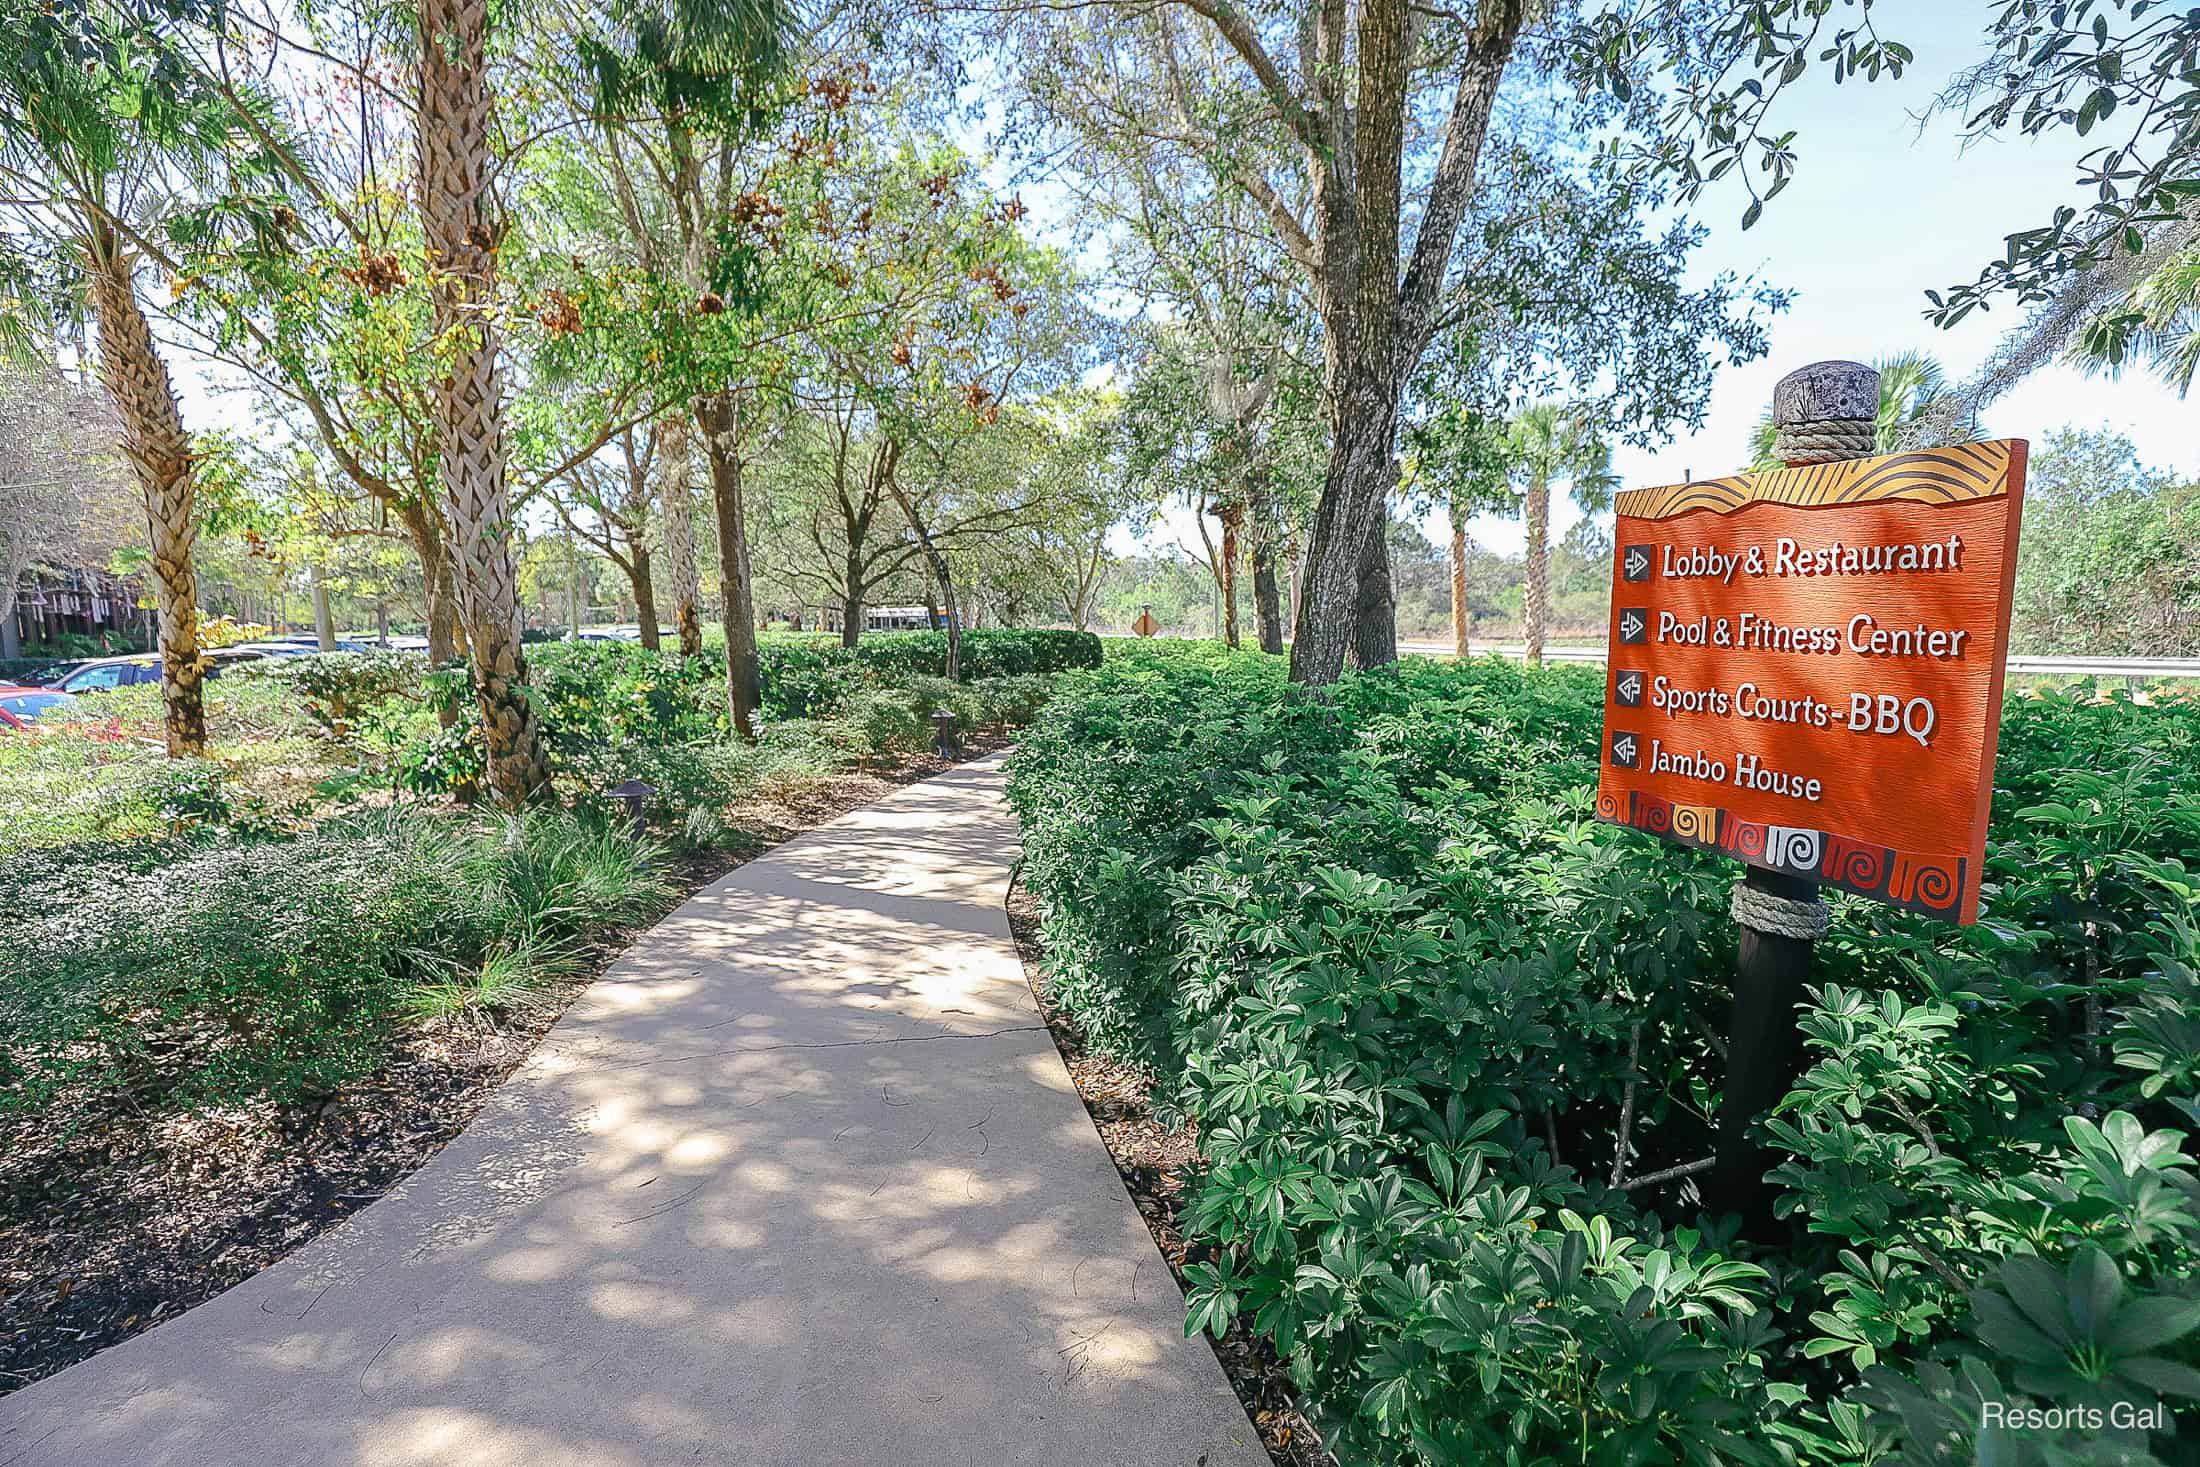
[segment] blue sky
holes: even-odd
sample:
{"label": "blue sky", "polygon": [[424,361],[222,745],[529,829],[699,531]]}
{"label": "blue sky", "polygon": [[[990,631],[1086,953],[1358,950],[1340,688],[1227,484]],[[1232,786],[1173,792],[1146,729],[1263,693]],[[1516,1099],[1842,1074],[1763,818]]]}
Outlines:
{"label": "blue sky", "polygon": [[[1866,360],[1907,349],[1930,351],[1961,381],[2023,315],[2011,301],[1944,331],[1924,320],[1924,291],[1967,280],[2001,251],[2007,234],[2046,223],[2057,204],[2083,201],[2071,178],[2086,144],[2064,131],[2039,142],[2004,139],[1964,145],[1958,118],[1943,114],[1919,125],[1945,78],[1980,57],[1979,37],[1986,6],[1932,1],[1875,6],[1884,32],[1914,47],[1917,62],[1901,81],[1833,83],[1824,68],[1815,68],[1782,104],[1784,123],[1797,129],[1800,160],[1795,180],[1746,235],[1737,226],[1745,197],[1738,188],[1707,194],[1699,209],[1712,232],[1698,255],[1701,270],[1752,273],[1795,292],[1793,307],[1773,322],[1770,357],[1721,373],[1704,428],[1655,451],[1621,450],[1614,462],[1625,484],[1644,487],[1743,467],[1747,437],[1780,375],[1813,360],[1838,357]],[[2196,408],[2148,375],[2130,372],[2115,381],[2058,364],[2041,369],[1982,415],[1986,436],[2040,438],[2060,426],[2112,426],[2130,436],[2145,461],[2200,475]],[[1517,522],[1477,520],[1472,534],[1491,547],[1517,551],[1523,541]],[[1579,516],[1569,503],[1555,511],[1558,532]]]}

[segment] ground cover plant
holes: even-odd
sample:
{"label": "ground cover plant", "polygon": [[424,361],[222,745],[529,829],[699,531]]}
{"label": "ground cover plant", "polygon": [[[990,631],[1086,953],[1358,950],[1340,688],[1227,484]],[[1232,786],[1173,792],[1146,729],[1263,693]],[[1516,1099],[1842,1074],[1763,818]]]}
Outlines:
{"label": "ground cover plant", "polygon": [[[753,744],[731,737],[719,661],[602,642],[537,647],[535,696],[554,760],[549,792],[521,813],[493,811],[478,799],[480,759],[468,695],[453,674],[395,654],[306,656],[240,668],[207,684],[208,759],[167,758],[156,687],[87,697],[72,715],[0,741],[0,1168],[0,1391],[16,1388],[249,1274],[407,1172],[457,1130],[629,931],[667,909],[680,893],[797,827],[878,795],[883,781],[935,769],[933,712],[948,710],[961,737],[980,747],[1025,724],[1048,695],[1048,672],[997,670],[1035,665],[1019,635],[963,684],[922,673],[923,653],[824,659],[846,674],[829,696],[813,681],[800,717],[781,701]],[[609,791],[631,777],[654,786],[639,832]]]}
{"label": "ground cover plant", "polygon": [[[2200,986],[2199,709],[2041,695],[2013,700],[2006,715],[1981,925],[1960,930],[1840,898],[1801,1020],[1809,1067],[1766,1124],[1784,1233],[1745,1240],[1669,1170],[1708,1155],[1735,938],[1725,904],[1735,867],[1591,822],[1601,673],[1416,662],[1346,679],[1320,698],[1289,687],[1276,660],[1140,648],[1068,683],[1011,761],[1010,795],[1026,825],[1023,875],[1042,911],[1052,998],[1096,1047],[1153,1075],[1157,1110],[1197,1132],[1201,1158],[1184,1212],[1191,1329],[1247,1322],[1285,1358],[1336,1458],[1349,1463],[2181,1461],[2175,1424],[2114,1415],[2117,1402],[2200,1406]],[[2057,1431],[1997,1429],[1987,1404],[2096,1407]]]}

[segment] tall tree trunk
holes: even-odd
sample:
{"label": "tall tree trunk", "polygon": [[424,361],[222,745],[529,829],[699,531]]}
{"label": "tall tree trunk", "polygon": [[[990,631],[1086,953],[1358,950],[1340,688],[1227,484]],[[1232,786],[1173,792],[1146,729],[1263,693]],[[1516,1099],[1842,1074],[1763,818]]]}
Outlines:
{"label": "tall tree trunk", "polygon": [[863,623],[864,601],[862,593],[864,562],[860,548],[851,543],[844,562],[844,594],[842,600],[842,613],[841,644],[844,649],[853,650],[858,646]]}
{"label": "tall tree trunk", "polygon": [[435,337],[449,373],[436,386],[433,404],[453,576],[483,729],[489,785],[498,802],[516,809],[546,784],[549,773],[518,634],[517,576],[511,548],[512,516],[505,479],[506,457],[494,281],[501,223],[492,216],[490,168],[490,101],[486,86],[487,0],[421,0],[420,13],[418,137],[420,197]]}
{"label": "tall tree trunk", "polygon": [[309,566],[317,651],[328,652],[335,650],[334,624],[331,603],[321,566],[315,563]]}
{"label": "tall tree trunk", "polygon": [[1253,543],[1252,560],[1255,604],[1259,643],[1264,652],[1274,655],[1284,652],[1283,622],[1281,596],[1273,535],[1256,524]]}
{"label": "tall tree trunk", "polygon": [[1352,653],[1354,663],[1363,670],[1381,666],[1397,659],[1394,597],[1389,566],[1386,513],[1370,533],[1357,567]]}
{"label": "tall tree trunk", "polygon": [[629,579],[632,587],[642,645],[651,651],[660,650],[661,640],[653,577],[654,567],[646,540],[637,535],[629,544]]}
{"label": "tall tree trunk", "polygon": [[760,698],[759,673],[740,449],[740,407],[736,393],[721,390],[695,399],[696,420],[703,437],[711,477],[716,526],[720,549],[722,618],[726,637],[726,671],[729,707],[736,732],[744,738],[754,739]]}
{"label": "tall tree trunk", "polygon": [[1450,547],[1450,591],[1452,624],[1455,656],[1463,661],[1470,656],[1470,618],[1467,602],[1467,535],[1458,506],[1453,505]]}
{"label": "tall tree trunk", "polygon": [[1546,477],[1539,475],[1530,483],[1526,496],[1526,568],[1524,594],[1524,659],[1531,665],[1540,665],[1543,659],[1548,590],[1548,528],[1550,504],[1550,484]]}
{"label": "tall tree trunk", "polygon": [[[1301,567],[1289,676],[1296,682],[1318,686],[1334,682],[1342,672],[1348,652],[1359,649],[1359,569],[1372,535],[1379,539],[1384,501],[1391,487],[1390,468],[1397,405],[1396,394],[1386,377],[1351,363],[1339,369],[1338,402],[1332,414],[1332,452]],[[1379,661],[1395,658],[1395,647]],[[1387,363],[1387,347],[1379,353]]]}
{"label": "tall tree trunk", "polygon": [[442,667],[464,655],[456,606],[456,592],[442,535],[440,518],[428,505],[408,501],[398,509],[422,567],[425,628],[431,666]]}
{"label": "tall tree trunk", "polygon": [[1222,528],[1220,555],[1219,579],[1224,639],[1228,648],[1237,649],[1240,645],[1237,586],[1240,528],[1243,518],[1243,508],[1232,505],[1217,512]]}
{"label": "tall tree trunk", "polygon": [[149,529],[161,662],[166,745],[170,757],[202,756],[205,743],[197,580],[193,552],[197,531],[196,488],[189,436],[183,426],[171,381],[133,290],[133,260],[104,219],[93,219],[90,230],[89,285],[98,331],[100,372],[122,423],[122,446],[141,488]]}
{"label": "tall tree trunk", "polygon": [[1291,678],[1307,685],[1327,684],[1340,674],[1348,648],[1379,657],[1372,622],[1363,631],[1356,574],[1370,534],[1378,533],[1395,479],[1393,453],[1399,398],[1433,328],[1459,225],[1473,203],[1479,158],[1494,102],[1526,16],[1523,0],[1495,0],[1477,9],[1434,176],[1419,189],[1420,220],[1407,269],[1400,277],[1402,166],[1413,29],[1406,0],[1366,0],[1358,7],[1356,96],[1347,98],[1343,80],[1328,83],[1328,104],[1313,124],[1328,134],[1312,152],[1318,263],[1312,272],[1324,323],[1324,373],[1331,409],[1331,456],[1306,544],[1291,653]]}
{"label": "tall tree trunk", "polygon": [[945,675],[950,681],[959,680],[962,637],[962,620],[949,564],[934,542],[914,503],[891,474],[891,462],[885,482],[917,538],[931,573],[931,579],[944,608],[928,605],[928,615],[945,628],[947,642]]}
{"label": "tall tree trunk", "polygon": [[701,651],[699,604],[699,566],[694,537],[691,436],[685,416],[674,414],[659,426],[660,512],[669,588],[674,600],[674,619],[682,654],[693,656]]}

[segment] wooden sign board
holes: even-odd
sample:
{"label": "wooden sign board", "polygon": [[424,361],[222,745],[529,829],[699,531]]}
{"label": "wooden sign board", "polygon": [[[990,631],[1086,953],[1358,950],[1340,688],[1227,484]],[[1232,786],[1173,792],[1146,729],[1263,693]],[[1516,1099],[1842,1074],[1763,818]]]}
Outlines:
{"label": "wooden sign board", "polygon": [[1133,622],[1133,630],[1141,637],[1151,638],[1158,631],[1160,625],[1150,612],[1144,612]]}
{"label": "wooden sign board", "polygon": [[1625,493],[1618,498],[1603,752],[1596,808],[1598,818],[1951,921],[1974,922],[1997,746],[2027,444],[2012,440],[1798,467]]}

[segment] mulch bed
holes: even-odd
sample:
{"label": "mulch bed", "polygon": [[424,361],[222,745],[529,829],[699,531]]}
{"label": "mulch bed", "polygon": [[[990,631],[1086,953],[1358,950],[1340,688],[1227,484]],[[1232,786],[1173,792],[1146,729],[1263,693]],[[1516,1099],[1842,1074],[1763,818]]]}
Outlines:
{"label": "mulch bed", "polygon": [[[1186,1242],[1179,1223],[1186,1187],[1199,1167],[1196,1134],[1189,1126],[1171,1131],[1153,1119],[1149,1102],[1152,1081],[1144,1073],[1088,1051],[1081,1033],[1054,1007],[1047,993],[1037,903],[1020,883],[1011,887],[1008,903],[1010,923],[1030,987],[1080,1095],[1154,1241],[1183,1288],[1185,1265],[1206,1260],[1204,1246]],[[1337,1467],[1303,1412],[1285,1366],[1274,1355],[1270,1342],[1251,1332],[1240,1319],[1220,1341],[1205,1335],[1275,1467]]]}
{"label": "mulch bed", "polygon": [[[251,1276],[399,1183],[463,1130],[491,1094],[527,1057],[572,999],[628,946],[638,928],[601,933],[587,951],[585,968],[538,1012],[501,1018],[495,1027],[442,1025],[401,1032],[385,1066],[306,1113],[263,1103],[188,1114],[83,1109],[0,1118],[0,1396],[20,1388],[193,1307]],[[953,766],[953,761],[921,755],[880,770],[842,772],[734,811],[744,847],[689,856],[673,871],[681,899],[788,837]]]}

